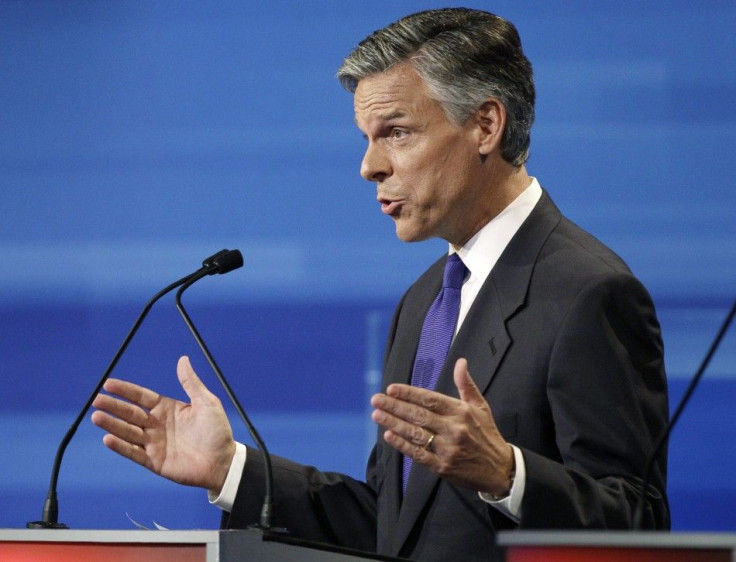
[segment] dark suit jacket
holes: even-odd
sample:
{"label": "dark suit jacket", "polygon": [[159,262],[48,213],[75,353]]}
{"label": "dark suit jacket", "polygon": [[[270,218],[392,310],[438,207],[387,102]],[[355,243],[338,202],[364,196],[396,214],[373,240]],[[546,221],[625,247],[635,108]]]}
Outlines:
{"label": "dark suit jacket", "polygon": [[[380,432],[368,465],[366,482],[275,459],[275,519],[298,536],[423,560],[487,560],[497,530],[514,528],[629,529],[645,462],[667,421],[668,404],[660,330],[649,295],[623,262],[606,247],[563,217],[546,193],[500,257],[476,299],[454,341],[436,389],[450,396],[458,396],[452,380],[452,366],[460,356],[468,359],[470,373],[488,401],[502,436],[522,450],[527,474],[521,521],[518,525],[478,498],[477,492],[451,485],[415,462],[404,499],[401,492],[401,455],[384,443]],[[441,286],[445,256],[426,271],[406,293],[395,311],[386,352],[383,385],[409,380],[425,314]],[[259,453],[250,450],[244,476],[232,513],[223,519],[226,527],[237,527],[257,520],[262,498],[262,466]],[[666,456],[664,452],[656,463],[644,521],[648,528],[669,528],[666,495]]]}

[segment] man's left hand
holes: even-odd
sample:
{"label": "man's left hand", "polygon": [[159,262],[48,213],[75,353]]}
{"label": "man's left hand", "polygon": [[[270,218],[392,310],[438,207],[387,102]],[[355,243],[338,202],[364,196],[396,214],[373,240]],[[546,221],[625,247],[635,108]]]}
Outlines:
{"label": "man's left hand", "polygon": [[388,444],[417,462],[425,465],[440,476],[456,485],[502,497],[509,494],[515,465],[513,449],[499,433],[488,404],[470,376],[465,358],[455,363],[454,380],[461,399],[456,399],[436,392],[403,384],[390,384],[385,393],[372,396],[371,404],[375,409],[372,415],[372,420],[385,428],[384,439]]}

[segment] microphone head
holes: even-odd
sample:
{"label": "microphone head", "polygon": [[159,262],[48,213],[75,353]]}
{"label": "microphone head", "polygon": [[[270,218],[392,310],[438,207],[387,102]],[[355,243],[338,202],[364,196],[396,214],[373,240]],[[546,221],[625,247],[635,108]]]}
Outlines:
{"label": "microphone head", "polygon": [[206,267],[210,267],[213,269],[208,273],[211,275],[216,273],[220,274],[224,274],[239,268],[243,266],[244,262],[243,257],[240,251],[236,249],[234,250],[222,250],[207,260],[203,265]]}
{"label": "microphone head", "polygon": [[223,249],[218,252],[204,259],[202,263],[203,268],[209,271],[216,267],[213,261],[219,258],[229,252],[231,250]]}

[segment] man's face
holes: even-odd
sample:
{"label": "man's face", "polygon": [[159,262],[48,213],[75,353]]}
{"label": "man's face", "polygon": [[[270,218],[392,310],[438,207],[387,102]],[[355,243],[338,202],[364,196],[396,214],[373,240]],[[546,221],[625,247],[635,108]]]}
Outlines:
{"label": "man's face", "polygon": [[354,95],[355,120],[369,142],[361,166],[361,174],[365,179],[376,183],[378,199],[382,212],[394,218],[397,236],[404,241],[417,241],[440,236],[458,246],[464,244],[478,229],[478,211],[485,188],[481,172],[482,165],[478,147],[478,131],[472,118],[463,126],[454,125],[446,116],[439,102],[431,98],[423,80],[409,64],[401,64],[386,72],[365,78],[359,82]]}

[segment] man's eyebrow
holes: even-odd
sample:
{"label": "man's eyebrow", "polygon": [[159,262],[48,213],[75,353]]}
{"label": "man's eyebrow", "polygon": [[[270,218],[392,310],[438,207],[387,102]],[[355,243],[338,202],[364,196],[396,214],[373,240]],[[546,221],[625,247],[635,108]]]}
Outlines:
{"label": "man's eyebrow", "polygon": [[[395,111],[388,113],[384,115],[377,115],[376,119],[380,121],[384,124],[393,120],[401,118],[407,115],[406,111],[400,110],[395,110]],[[354,117],[354,121],[357,127],[358,122],[356,117]],[[369,137],[364,133],[362,136],[366,139]]]}
{"label": "man's eyebrow", "polygon": [[400,118],[405,116],[406,114],[407,113],[402,110],[397,110],[385,115],[379,115],[379,119],[383,121],[389,121]]}

